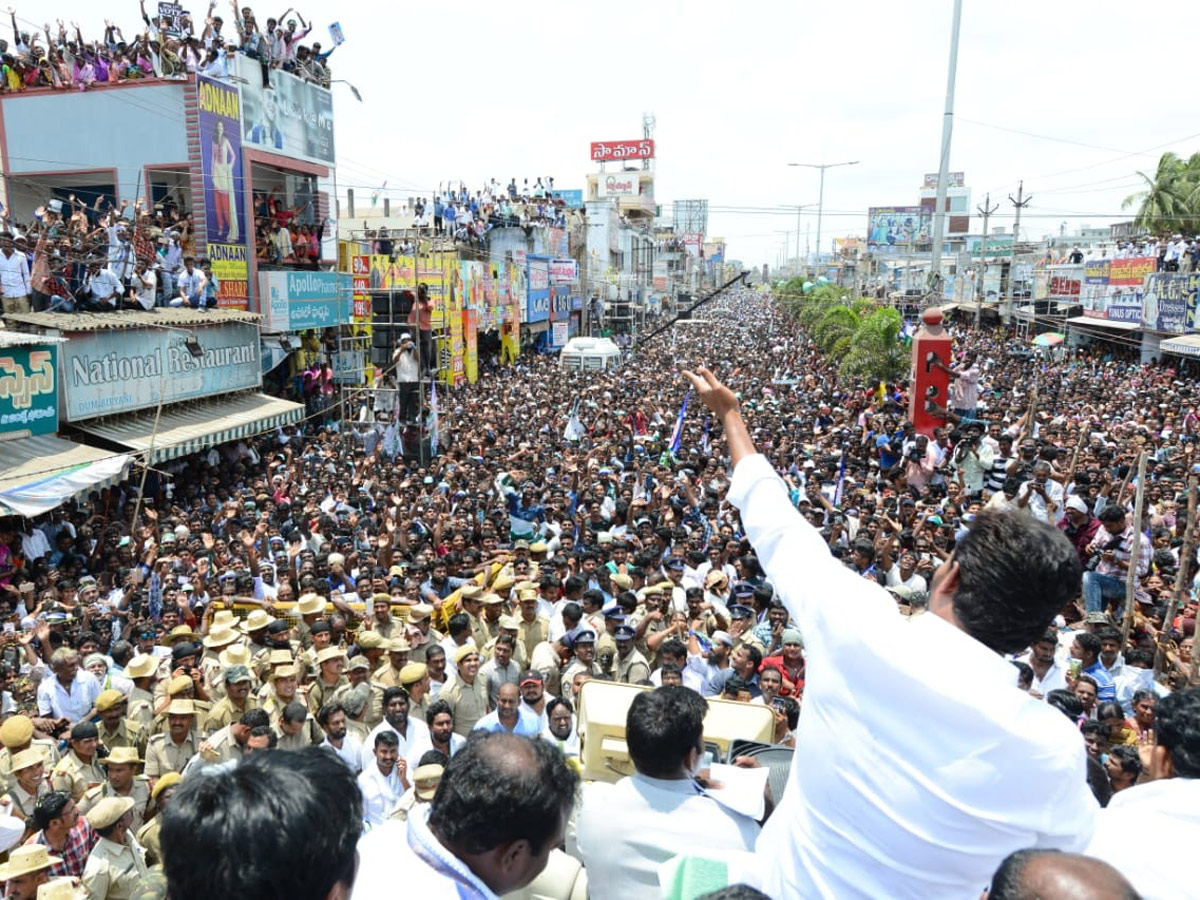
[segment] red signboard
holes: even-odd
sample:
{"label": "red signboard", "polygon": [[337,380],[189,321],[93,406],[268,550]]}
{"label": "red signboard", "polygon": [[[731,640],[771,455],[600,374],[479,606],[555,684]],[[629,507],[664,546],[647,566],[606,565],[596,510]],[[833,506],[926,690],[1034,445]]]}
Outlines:
{"label": "red signboard", "polygon": [[1146,276],[1152,274],[1156,271],[1157,261],[1156,257],[1137,257],[1133,258],[1115,259],[1111,261],[1108,284],[1118,286],[1142,286]]}
{"label": "red signboard", "polygon": [[1081,283],[1079,279],[1063,275],[1054,274],[1050,276],[1049,290],[1051,297],[1078,297],[1081,293]]}
{"label": "red signboard", "polygon": [[596,161],[616,161],[636,159],[649,159],[654,158],[654,142],[651,138],[642,140],[591,142],[591,160]]}

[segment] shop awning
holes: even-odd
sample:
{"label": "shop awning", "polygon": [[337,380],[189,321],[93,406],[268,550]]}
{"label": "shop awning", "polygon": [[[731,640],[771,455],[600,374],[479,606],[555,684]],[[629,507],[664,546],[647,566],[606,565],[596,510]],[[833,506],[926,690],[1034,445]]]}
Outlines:
{"label": "shop awning", "polygon": [[1200,357],[1200,334],[1189,334],[1161,341],[1159,348],[1161,352],[1188,357]]}
{"label": "shop awning", "polygon": [[299,420],[305,414],[303,405],[257,393],[239,395],[201,403],[170,406],[163,409],[155,432],[155,410],[151,409],[129,415],[82,423],[78,427],[86,433],[143,454],[153,446],[152,465],[228,442],[247,438]]}
{"label": "shop awning", "polygon": [[115,484],[124,478],[131,458],[125,454],[115,453],[48,435],[40,435],[0,443],[0,515],[16,515],[33,516],[52,510],[71,498]]}
{"label": "shop awning", "polygon": [[1126,322],[1081,316],[1066,319],[1066,325],[1087,326],[1122,331],[1136,331],[1141,329],[1141,324],[1137,322]]}

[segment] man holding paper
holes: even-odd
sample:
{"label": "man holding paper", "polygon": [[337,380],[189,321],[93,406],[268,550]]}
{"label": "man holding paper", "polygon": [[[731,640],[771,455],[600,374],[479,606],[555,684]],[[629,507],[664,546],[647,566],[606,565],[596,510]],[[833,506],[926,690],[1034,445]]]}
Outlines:
{"label": "man holding paper", "polygon": [[1079,590],[1081,566],[1068,540],[1054,527],[1006,512],[981,514],[931,580],[928,614],[906,619],[883,588],[842,566],[791,503],[787,487],[750,438],[735,395],[708,370],[683,373],[723,425],[734,470],[730,495],[761,565],[804,636],[807,664],[803,709],[796,735],[797,751],[786,791],[755,847],[765,892],[772,897],[827,898],[885,897],[930,900],[977,896],[1001,861],[1014,850],[1037,847],[1082,851],[1092,834],[1097,806],[1086,784],[1086,754],[1081,736],[1070,720],[1016,688],[1016,670],[1001,654],[1022,651],[1042,634],[1053,618]]}

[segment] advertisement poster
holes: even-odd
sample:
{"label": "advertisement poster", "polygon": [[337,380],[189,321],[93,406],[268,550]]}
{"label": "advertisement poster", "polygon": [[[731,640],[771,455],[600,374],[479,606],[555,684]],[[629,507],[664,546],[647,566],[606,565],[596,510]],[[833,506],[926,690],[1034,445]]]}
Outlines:
{"label": "advertisement poster", "polygon": [[239,94],[236,88],[198,75],[198,113],[206,225],[207,253],[219,284],[218,303],[220,308],[247,309],[249,299],[246,221],[244,217],[242,144]]}
{"label": "advertisement poster", "polygon": [[1168,333],[1182,333],[1196,328],[1197,312],[1197,293],[1200,286],[1200,273],[1154,273],[1146,277],[1142,308],[1142,326],[1148,329]]}
{"label": "advertisement poster", "polygon": [[229,58],[231,74],[239,78],[241,85],[243,133],[245,144],[250,147],[320,164],[332,165],[335,159],[334,146],[332,103],[330,91],[278,69],[270,69],[270,89],[263,89],[261,67],[258,61],[239,54]]}
{"label": "advertisement poster", "polygon": [[468,309],[463,311],[464,347],[464,368],[467,381],[473,385],[478,379],[478,356],[477,311]]}
{"label": "advertisement poster", "polygon": [[9,347],[0,352],[0,442],[23,437],[54,433],[58,430],[56,346],[51,345]]}
{"label": "advertisement poster", "polygon": [[534,323],[546,321],[550,315],[550,261],[548,257],[531,256],[527,257],[527,297],[525,322]]}
{"label": "advertisement poster", "polygon": [[1146,281],[1147,277],[1154,274],[1157,266],[1157,259],[1153,257],[1135,257],[1137,258],[1115,259],[1111,261],[1109,269],[1109,284],[1115,286],[1141,286]]}
{"label": "advertisement poster", "polygon": [[886,207],[870,208],[868,212],[868,245],[874,247],[901,246],[929,243],[931,239],[932,210],[918,206],[914,207]]}

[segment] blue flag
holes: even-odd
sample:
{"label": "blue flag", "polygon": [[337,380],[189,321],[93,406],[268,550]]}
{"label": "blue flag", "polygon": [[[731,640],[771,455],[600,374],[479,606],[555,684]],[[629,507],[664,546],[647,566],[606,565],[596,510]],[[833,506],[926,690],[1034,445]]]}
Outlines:
{"label": "blue flag", "polygon": [[669,451],[673,456],[677,454],[680,447],[684,420],[686,415],[690,390],[685,395],[677,420],[675,428],[673,432]]}

